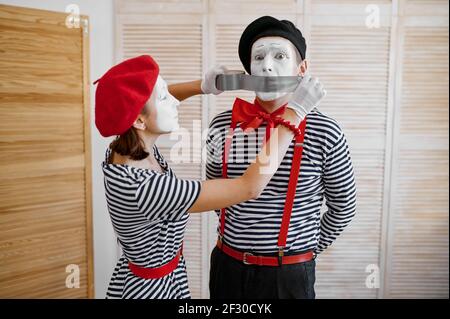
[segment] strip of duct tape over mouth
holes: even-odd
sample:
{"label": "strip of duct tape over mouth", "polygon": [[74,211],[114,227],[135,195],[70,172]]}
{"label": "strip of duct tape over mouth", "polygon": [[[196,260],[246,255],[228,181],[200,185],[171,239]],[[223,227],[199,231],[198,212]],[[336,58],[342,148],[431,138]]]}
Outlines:
{"label": "strip of duct tape over mouth", "polygon": [[225,74],[219,74],[216,78],[216,88],[221,91],[225,91],[244,90],[256,92],[278,92],[289,93],[294,91],[302,80],[302,76],[257,76],[245,74],[245,71],[227,71]]}

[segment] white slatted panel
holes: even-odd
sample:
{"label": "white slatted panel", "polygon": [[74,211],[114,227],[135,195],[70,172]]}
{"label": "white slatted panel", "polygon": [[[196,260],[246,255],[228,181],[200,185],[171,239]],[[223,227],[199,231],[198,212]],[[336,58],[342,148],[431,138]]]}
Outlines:
{"label": "white slatted panel", "polygon": [[[448,54],[449,42],[448,19],[448,1],[412,1],[405,4],[406,19],[401,29],[403,41],[402,54],[403,66],[401,74],[400,99],[398,107],[399,118],[397,132],[398,143],[394,151],[393,184],[393,194],[391,212],[390,249],[386,290],[386,297],[397,298],[449,298],[448,267],[449,259],[449,204],[448,131],[449,101]],[[428,21],[416,16],[432,13],[437,15],[446,14],[447,20],[442,26],[420,25]]]}
{"label": "white slatted panel", "polygon": [[[160,67],[160,74],[169,84],[198,79],[202,77],[202,26],[201,19],[194,20],[161,16],[155,18],[150,15],[144,17],[129,15],[122,16],[119,20],[119,52],[120,60],[143,54],[148,54],[155,58]],[[184,253],[187,263],[189,286],[193,298],[200,298],[202,294],[202,283],[201,278],[205,272],[202,267],[202,223],[200,214],[194,214],[190,216],[185,235]],[[181,154],[171,153],[171,146],[181,140],[172,140],[168,135],[159,139],[156,143],[178,177],[190,179],[202,179],[202,167],[200,161],[200,149],[188,147],[191,156],[180,158]],[[190,132],[184,142],[191,143],[196,136],[192,134],[193,126],[197,124],[198,130],[202,130],[202,110],[200,97],[194,97],[182,102],[179,108],[180,126]]]}
{"label": "white slatted panel", "polygon": [[[355,6],[355,2],[347,1],[339,7],[337,1],[318,1],[313,1],[311,9],[309,50],[307,54],[312,74],[320,78],[329,93],[319,109],[339,122],[348,140],[354,166],[357,189],[357,211],[356,216],[350,225],[337,240],[318,258],[316,294],[318,298],[376,298],[378,290],[366,288],[366,267],[371,264],[379,265],[382,214],[383,208],[383,190],[385,159],[386,120],[388,96],[387,86],[388,82],[390,29],[388,25],[377,29],[368,29],[364,24],[364,5]],[[343,19],[338,16],[332,16],[333,11],[345,16],[357,13],[361,18],[355,18],[356,23],[350,24],[340,23]],[[324,12],[328,13],[326,20],[320,15]]]}
{"label": "white slatted panel", "polygon": [[228,23],[234,23],[238,24],[248,20],[248,23],[244,23],[244,27],[252,21],[261,16],[268,15],[274,16],[278,18],[284,18],[283,16],[287,14],[295,14],[298,8],[301,8],[301,1],[291,0],[244,0],[246,1],[238,0],[209,0],[211,10],[216,13],[218,17],[228,17]]}

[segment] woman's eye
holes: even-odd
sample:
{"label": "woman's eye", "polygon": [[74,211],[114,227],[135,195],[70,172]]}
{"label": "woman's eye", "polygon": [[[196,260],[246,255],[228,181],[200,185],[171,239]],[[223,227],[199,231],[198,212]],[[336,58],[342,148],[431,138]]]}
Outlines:
{"label": "woman's eye", "polygon": [[263,59],[264,58],[260,55],[256,55],[258,56],[255,56],[255,60],[257,60],[258,61]]}

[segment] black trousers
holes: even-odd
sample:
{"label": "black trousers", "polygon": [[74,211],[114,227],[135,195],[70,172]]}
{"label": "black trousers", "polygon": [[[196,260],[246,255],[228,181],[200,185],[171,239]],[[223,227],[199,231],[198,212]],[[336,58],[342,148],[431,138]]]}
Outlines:
{"label": "black trousers", "polygon": [[315,260],[297,264],[285,265],[278,267],[250,265],[246,265],[239,261],[225,254],[219,249],[215,247],[211,255],[210,282],[209,280],[210,295],[210,299],[315,299],[314,285],[315,281]]}

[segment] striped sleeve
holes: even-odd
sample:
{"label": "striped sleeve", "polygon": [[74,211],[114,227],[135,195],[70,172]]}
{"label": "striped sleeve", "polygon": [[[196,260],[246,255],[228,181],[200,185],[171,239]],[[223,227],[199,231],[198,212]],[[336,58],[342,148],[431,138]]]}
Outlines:
{"label": "striped sleeve", "polygon": [[316,251],[317,255],[333,243],[343,230],[350,222],[355,215],[356,209],[356,191],[353,167],[349,150],[345,136],[342,132],[337,141],[327,153],[324,165],[324,178],[326,205],[328,209],[322,216],[320,223],[320,231],[318,245]]}
{"label": "striped sleeve", "polygon": [[222,177],[222,154],[223,142],[225,134],[225,130],[220,128],[221,116],[223,114],[219,114],[216,118],[214,118],[209,127],[208,133],[206,141],[206,152],[207,156],[206,161],[206,179],[216,179]]}
{"label": "striped sleeve", "polygon": [[174,176],[154,174],[144,180],[137,189],[136,194],[136,199],[139,210],[144,214],[147,219],[152,220],[168,219],[173,220],[178,220],[182,218],[197,199],[201,190],[201,181],[179,179]]}

